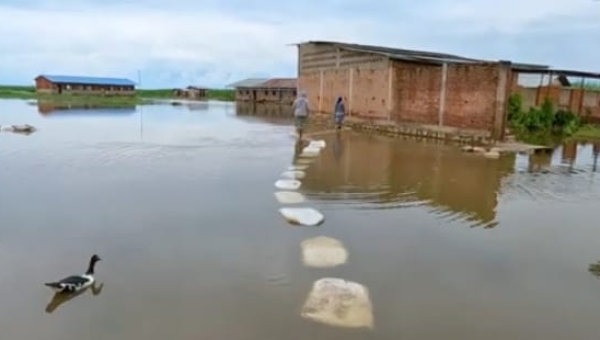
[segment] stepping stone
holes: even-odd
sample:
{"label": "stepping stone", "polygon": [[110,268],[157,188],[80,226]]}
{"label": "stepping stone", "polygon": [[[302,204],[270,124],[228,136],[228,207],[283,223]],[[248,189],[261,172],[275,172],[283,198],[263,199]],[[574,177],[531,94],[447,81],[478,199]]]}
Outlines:
{"label": "stepping stone", "polygon": [[324,140],[314,140],[309,143],[309,147],[319,148],[322,149],[326,147],[326,144]]}
{"label": "stepping stone", "polygon": [[323,236],[316,237],[304,240],[301,244],[304,265],[311,267],[324,268],[333,267],[347,263],[348,253],[341,241],[331,238]]}
{"label": "stepping stone", "polygon": [[291,191],[279,191],[274,194],[279,203],[286,204],[296,204],[301,203],[305,201],[305,197],[301,194],[297,192]]}
{"label": "stepping stone", "polygon": [[357,283],[337,278],[322,278],[314,283],[301,311],[301,317],[324,324],[336,327],[355,328],[373,328],[373,308],[370,299],[368,289],[362,285]]}
{"label": "stepping stone", "polygon": [[301,182],[297,180],[293,179],[280,179],[282,180],[277,180],[275,183],[275,187],[282,190],[296,190],[300,188],[301,184]]}
{"label": "stepping stone", "polygon": [[314,158],[300,158],[296,160],[296,163],[300,165],[306,165],[311,164],[314,160]]}
{"label": "stepping stone", "polygon": [[297,208],[280,208],[279,211],[283,216],[289,223],[297,225],[310,226],[317,226],[324,221],[324,216],[318,211],[312,208],[302,207]]}
{"label": "stepping stone", "polygon": [[320,154],[321,150],[320,148],[310,147],[305,147],[302,151],[300,155],[300,157],[318,157]]}
{"label": "stepping stone", "polygon": [[500,153],[496,151],[490,151],[483,153],[484,157],[492,159],[498,159],[500,157]]}
{"label": "stepping stone", "polygon": [[294,171],[286,171],[281,174],[281,177],[288,179],[301,179],[305,177],[306,175],[307,174],[303,171],[296,170]]}
{"label": "stepping stone", "polygon": [[307,169],[308,169],[308,165],[304,164],[300,164],[302,165],[293,165],[288,167],[288,170],[291,171],[303,171]]}

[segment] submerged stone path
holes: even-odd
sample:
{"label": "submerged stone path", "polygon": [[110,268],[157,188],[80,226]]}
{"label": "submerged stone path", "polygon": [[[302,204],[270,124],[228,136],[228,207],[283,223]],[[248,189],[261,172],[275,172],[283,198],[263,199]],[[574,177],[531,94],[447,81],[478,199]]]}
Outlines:
{"label": "submerged stone path", "polygon": [[[301,317],[330,326],[352,328],[368,328],[372,329],[374,324],[373,309],[368,290],[365,286],[358,283],[338,278],[325,277],[314,282],[300,312]],[[274,193],[275,197],[279,203],[283,205],[279,210],[280,214],[291,224],[305,226],[319,226],[324,222],[325,218],[322,213],[313,208],[298,205],[305,202],[305,197],[297,191],[302,185],[301,179],[306,177],[306,171],[312,163],[326,146],[326,142],[322,140],[310,140],[309,144],[304,148],[295,162],[284,171],[275,183],[275,187],[281,190]],[[345,264],[348,258],[348,252],[342,242],[333,238],[322,236],[318,236],[304,240],[301,244],[303,263],[306,267],[321,268],[330,268]],[[286,205],[297,205],[292,207]]]}

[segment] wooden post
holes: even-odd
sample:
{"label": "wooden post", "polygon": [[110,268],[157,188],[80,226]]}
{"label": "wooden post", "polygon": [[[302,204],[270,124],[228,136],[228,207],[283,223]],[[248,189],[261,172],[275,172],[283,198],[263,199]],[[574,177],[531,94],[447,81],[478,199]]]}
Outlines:
{"label": "wooden post", "polygon": [[577,114],[580,115],[582,114],[583,108],[584,99],[586,94],[585,86],[585,82],[586,78],[584,77],[582,77],[580,95],[579,101],[578,110]]}
{"label": "wooden post", "polygon": [[441,79],[440,98],[438,117],[438,126],[443,126],[444,124],[444,116],[446,96],[447,76],[447,72],[448,64],[444,62],[442,65]]}
{"label": "wooden post", "polygon": [[300,91],[300,83],[301,73],[302,65],[301,67],[302,60],[301,49],[301,45],[297,45],[297,69],[296,88],[296,94],[298,95]]}
{"label": "wooden post", "polygon": [[354,75],[353,69],[354,71],[353,67],[349,67],[349,78],[348,105],[348,110],[347,114],[350,115],[351,115],[352,109],[353,89],[353,73]]}
{"label": "wooden post", "polygon": [[393,89],[393,73],[394,75],[393,62],[390,60],[388,60],[388,80],[387,107],[387,112],[388,110],[387,118],[389,122],[392,118],[392,113],[393,105],[392,107]]}
{"label": "wooden post", "polygon": [[324,112],[322,110],[323,92],[323,75],[324,71],[322,69],[320,72],[320,81],[319,96],[319,100],[318,109],[319,113],[320,113]]}
{"label": "wooden post", "polygon": [[543,87],[545,73],[544,75],[543,73],[541,74],[540,83],[536,91],[536,96],[534,106],[536,106],[540,105],[540,92],[542,87]]}

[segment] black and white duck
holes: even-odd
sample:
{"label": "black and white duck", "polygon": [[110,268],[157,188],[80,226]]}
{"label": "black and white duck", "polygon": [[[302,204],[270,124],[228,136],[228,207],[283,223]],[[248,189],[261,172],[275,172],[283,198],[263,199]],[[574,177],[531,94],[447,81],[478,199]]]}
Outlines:
{"label": "black and white duck", "polygon": [[71,293],[79,291],[88,287],[95,282],[94,273],[95,263],[101,260],[98,255],[95,254],[91,257],[88,268],[85,274],[66,277],[58,281],[45,283],[44,285],[49,287],[58,293]]}

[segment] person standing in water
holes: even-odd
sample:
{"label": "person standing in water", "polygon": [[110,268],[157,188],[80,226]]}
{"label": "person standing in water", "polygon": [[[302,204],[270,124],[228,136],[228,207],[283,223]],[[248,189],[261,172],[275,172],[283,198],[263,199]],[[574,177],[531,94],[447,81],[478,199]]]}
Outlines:
{"label": "person standing in water", "polygon": [[310,110],[306,92],[302,91],[299,97],[295,99],[292,105],[294,111],[294,115],[296,128],[298,135],[299,140],[303,139],[302,138],[302,134],[306,124],[309,114]]}
{"label": "person standing in water", "polygon": [[343,100],[341,96],[337,98],[337,99],[334,110],[334,118],[337,130],[340,130],[345,116],[345,106]]}

